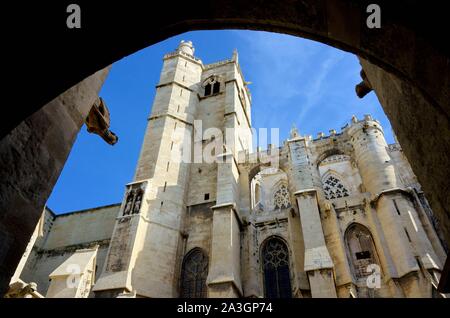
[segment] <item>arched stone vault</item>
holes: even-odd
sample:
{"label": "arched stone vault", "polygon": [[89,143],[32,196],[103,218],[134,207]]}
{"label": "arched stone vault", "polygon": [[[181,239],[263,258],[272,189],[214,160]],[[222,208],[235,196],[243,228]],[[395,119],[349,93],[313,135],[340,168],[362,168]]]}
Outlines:
{"label": "arched stone vault", "polygon": [[[382,29],[370,29],[366,27],[367,7],[372,1],[342,0],[297,0],[263,1],[216,0],[194,5],[188,1],[179,2],[175,11],[171,2],[159,2],[157,10],[151,10],[139,2],[124,2],[95,4],[83,3],[83,27],[90,33],[77,33],[60,26],[62,21],[59,12],[65,10],[70,1],[61,1],[58,6],[47,4],[29,4],[27,12],[34,17],[47,12],[45,22],[34,24],[31,18],[27,21],[27,13],[19,10],[27,33],[10,38],[13,55],[19,54],[35,39],[39,39],[40,47],[15,67],[26,70],[27,80],[34,85],[26,88],[30,93],[22,97],[23,112],[18,112],[14,118],[2,119],[2,132],[8,132],[27,116],[66,90],[91,74],[134,52],[178,34],[193,30],[222,29],[238,29],[261,30],[288,34],[318,41],[355,54],[411,83],[427,96],[432,104],[450,119],[449,98],[449,70],[449,53],[440,34],[445,30],[445,11],[437,6],[426,6],[421,1],[399,0],[395,1],[383,0],[377,1],[382,11]],[[46,80],[42,82],[42,74],[48,74]],[[439,78],[435,77],[434,71],[440,72]],[[15,70],[16,76],[24,74]],[[27,28],[27,22],[34,25]]]}
{"label": "arched stone vault", "polygon": [[[376,1],[382,9],[382,29],[369,29],[366,25],[366,7],[372,1],[342,0],[298,0],[262,1],[216,0],[196,5],[188,1],[177,3],[175,11],[172,2],[159,2],[157,10],[144,8],[142,2],[106,2],[96,7],[91,3],[83,2],[83,28],[79,30],[66,30],[62,16],[69,2],[28,4],[26,11],[19,5],[9,9],[13,18],[24,25],[21,32],[6,35],[6,60],[21,60],[4,66],[3,74],[13,86],[4,93],[3,99],[21,101],[13,114],[0,116],[2,137],[12,131],[1,143],[2,211],[0,230],[5,243],[14,253],[2,255],[7,266],[1,269],[5,276],[0,277],[0,294],[2,293],[24,249],[42,210],[43,206],[61,171],[76,135],[87,114],[92,96],[85,94],[89,89],[82,80],[120,59],[145,47],[186,31],[205,29],[239,29],[262,30],[289,34],[318,41],[355,54],[359,56],[367,76],[392,124],[398,138],[442,225],[448,242],[450,242],[449,194],[450,129],[450,53],[445,47],[444,34],[448,28],[445,9],[421,1],[383,0]],[[41,147],[49,137],[45,127],[51,127],[53,136],[69,136],[47,146]],[[105,71],[91,78],[96,84],[104,80]],[[8,240],[19,227],[23,234],[15,241]],[[41,12],[47,12],[47,18],[35,23]],[[12,213],[25,216],[10,223]],[[24,184],[33,184],[33,191],[24,190]],[[32,144],[21,143],[21,138],[31,138]],[[10,166],[18,167],[24,174],[11,171]],[[77,83],[74,89],[65,95],[59,95]],[[32,178],[26,171],[31,169],[35,172]],[[36,189],[41,190],[39,199],[35,194]],[[24,207],[24,211],[16,211],[19,205]],[[46,161],[49,155],[55,160]],[[12,148],[21,146],[19,152]]]}

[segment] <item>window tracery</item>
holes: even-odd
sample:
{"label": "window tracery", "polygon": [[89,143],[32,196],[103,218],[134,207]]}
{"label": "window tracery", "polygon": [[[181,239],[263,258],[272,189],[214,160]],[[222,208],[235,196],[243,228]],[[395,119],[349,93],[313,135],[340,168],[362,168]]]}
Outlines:
{"label": "window tracery", "polygon": [[371,271],[367,271],[369,265],[374,264],[378,264],[375,247],[373,241],[371,234],[368,229],[363,226],[359,224],[352,224],[347,230],[345,235],[345,239],[348,250],[349,258],[354,273],[357,278],[363,278],[371,275]]}
{"label": "window tracery", "polygon": [[325,194],[326,199],[330,200],[331,199],[341,198],[349,196],[349,192],[339,179],[334,176],[330,175],[323,182],[323,187]]}
{"label": "window tracery", "polygon": [[274,194],[274,205],[275,209],[280,209],[289,208],[291,205],[289,193],[287,186],[284,184],[279,187],[279,188]]}
{"label": "window tracery", "polygon": [[183,298],[203,298],[207,297],[206,280],[208,272],[208,259],[204,252],[200,248],[195,248],[186,255],[183,261],[181,277],[181,281],[180,296]]}
{"label": "window tracery", "polygon": [[220,83],[219,79],[215,76],[211,76],[211,77],[204,81],[203,83],[204,91],[204,95],[205,97],[217,94],[220,92]]}
{"label": "window tracery", "polygon": [[280,238],[273,237],[268,240],[264,247],[262,255],[263,260],[265,295],[268,298],[288,298],[292,297],[289,264],[289,253],[286,245]]}

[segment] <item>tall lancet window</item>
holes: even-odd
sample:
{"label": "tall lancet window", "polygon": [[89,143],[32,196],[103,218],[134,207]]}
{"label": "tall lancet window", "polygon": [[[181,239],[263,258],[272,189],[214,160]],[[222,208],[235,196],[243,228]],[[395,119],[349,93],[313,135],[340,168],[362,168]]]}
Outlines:
{"label": "tall lancet window", "polygon": [[188,253],[183,260],[181,278],[181,284],[180,297],[185,298],[206,298],[207,296],[206,282],[208,271],[208,259],[206,254],[199,248],[195,248]]}
{"label": "tall lancet window", "polygon": [[291,298],[292,296],[290,276],[289,265],[289,255],[287,246],[281,239],[274,237],[267,240],[262,250],[264,276],[265,298]]}
{"label": "tall lancet window", "polygon": [[372,264],[379,265],[378,258],[371,234],[367,228],[359,224],[356,223],[349,226],[345,234],[345,239],[348,251],[349,261],[353,269],[353,271],[357,279],[369,276],[372,272],[372,270],[368,271],[368,266]]}
{"label": "tall lancet window", "polygon": [[349,192],[347,189],[338,178],[332,175],[328,175],[323,181],[323,187],[325,194],[325,195],[328,200],[332,199],[341,198],[349,196]]}
{"label": "tall lancet window", "polygon": [[285,184],[282,184],[274,194],[274,205],[275,209],[280,209],[289,208],[291,205],[288,188]]}

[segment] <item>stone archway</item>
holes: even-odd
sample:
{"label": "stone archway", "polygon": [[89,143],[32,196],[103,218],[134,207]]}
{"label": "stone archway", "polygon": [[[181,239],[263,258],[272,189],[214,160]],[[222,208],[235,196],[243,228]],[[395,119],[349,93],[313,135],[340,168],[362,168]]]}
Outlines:
{"label": "stone archway", "polygon": [[[20,65],[7,66],[3,73],[12,83],[21,83],[26,73],[27,94],[23,94],[24,87],[15,84],[3,97],[12,100],[20,96],[20,106],[13,115],[0,117],[1,137],[0,154],[2,167],[0,235],[4,246],[0,257],[5,266],[1,268],[0,290],[2,294],[35,226],[47,198],[61,171],[77,133],[89,111],[95,91],[99,89],[107,71],[96,72],[125,56],[172,36],[189,30],[234,28],[279,32],[315,40],[358,55],[368,79],[390,120],[398,138],[442,225],[448,242],[450,242],[449,196],[450,122],[450,52],[446,51],[439,31],[445,30],[445,11],[438,6],[426,7],[423,1],[376,1],[382,9],[382,29],[370,29],[365,25],[367,5],[372,1],[342,0],[300,0],[261,1],[215,0],[199,6],[187,1],[179,3],[174,11],[172,2],[160,2],[157,10],[148,10],[135,3],[106,3],[97,7],[83,2],[84,27],[83,31],[61,29],[62,15],[70,1],[61,1],[56,5],[39,3],[28,5],[28,11],[17,8],[25,25],[26,33],[7,36],[10,57],[16,58],[23,54]],[[46,10],[50,18],[37,25],[34,18]],[[30,43],[40,48],[29,55]]]}
{"label": "stone archway", "polygon": [[[177,9],[169,2],[158,2],[158,10],[149,10],[143,4],[130,2],[98,5],[83,3],[84,23],[81,30],[88,29],[86,33],[81,34],[61,26],[60,12],[65,13],[69,1],[60,1],[59,5],[43,4],[30,4],[28,10],[34,16],[47,12],[45,23],[37,24],[27,29],[23,37],[19,35],[9,39],[14,45],[10,52],[19,55],[35,37],[39,39],[41,49],[17,66],[26,70],[27,80],[35,84],[29,88],[29,96],[21,96],[26,107],[12,118],[2,119],[2,136],[29,115],[66,90],[88,76],[120,59],[141,49],[183,32],[194,30],[219,29],[238,29],[261,30],[288,34],[318,41],[355,54],[417,87],[427,98],[449,118],[450,112],[448,98],[450,89],[449,85],[448,64],[449,52],[444,49],[445,44],[438,32],[445,29],[445,13],[439,6],[427,7],[420,1],[400,0],[396,1],[382,0],[377,1],[382,11],[382,28],[370,29],[366,26],[367,6],[374,1],[342,0],[300,0],[260,1],[216,0],[196,6],[188,1],[177,3]],[[23,23],[27,25],[27,15],[20,10]],[[42,73],[53,75],[42,82]],[[15,69],[16,77],[23,78],[22,74]],[[40,36],[43,32],[51,30],[45,37]],[[439,72],[439,78],[434,77],[435,72]],[[8,94],[17,92],[13,89]]]}

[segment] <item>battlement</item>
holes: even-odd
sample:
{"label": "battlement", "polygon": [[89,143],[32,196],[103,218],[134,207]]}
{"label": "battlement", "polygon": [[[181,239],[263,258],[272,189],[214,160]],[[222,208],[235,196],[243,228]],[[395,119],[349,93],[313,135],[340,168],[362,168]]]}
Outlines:
{"label": "battlement", "polygon": [[233,52],[232,58],[205,65],[204,66],[204,70],[208,70],[224,65],[231,63],[236,63],[237,66],[242,77],[243,78],[239,65],[238,60],[238,53],[236,49]]}
{"label": "battlement", "polygon": [[207,70],[212,69],[220,66],[225,65],[229,63],[233,63],[234,61],[231,59],[228,59],[220,61],[213,63],[204,65],[204,68],[202,69]]}
{"label": "battlement", "polygon": [[367,114],[363,119],[359,120],[356,116],[352,116],[352,120],[341,128],[339,133],[334,129],[329,130],[329,134],[327,136],[325,133],[321,132],[318,133],[316,138],[312,138],[312,136],[308,136],[313,142],[342,136],[352,131],[350,130],[367,128],[369,126],[375,127],[383,132],[380,122],[377,120],[372,118],[372,116]]}
{"label": "battlement", "polygon": [[175,51],[164,55],[163,59],[165,60],[171,58],[178,56],[182,56],[192,60],[202,65],[203,65],[201,59],[198,58],[194,56],[188,54],[182,51]]}
{"label": "battlement", "polygon": [[191,41],[186,41],[182,40],[176,50],[167,54],[165,54],[163,58],[164,60],[178,56],[182,56],[200,64],[203,66],[202,61],[198,58],[194,56],[194,54],[195,50]]}
{"label": "battlement", "polygon": [[[349,130],[354,129],[366,129],[371,126],[382,131],[381,125],[379,121],[374,119],[369,115],[365,115],[363,119],[358,120],[356,116],[353,116],[351,121],[341,128],[341,132],[338,132],[334,129],[329,130],[329,134],[325,135],[323,132],[319,132],[316,138],[314,138],[310,135],[302,136],[291,131],[291,136],[287,140],[283,141],[282,146],[279,147],[269,144],[266,150],[258,147],[257,151],[250,153],[246,150],[238,152],[238,162],[241,164],[267,162],[270,160],[275,160],[274,155],[280,155],[285,151],[287,142],[299,139],[301,139],[312,142],[326,141],[335,138],[347,137],[349,134]],[[397,151],[402,148],[397,144],[393,144],[388,146],[391,151]]]}

